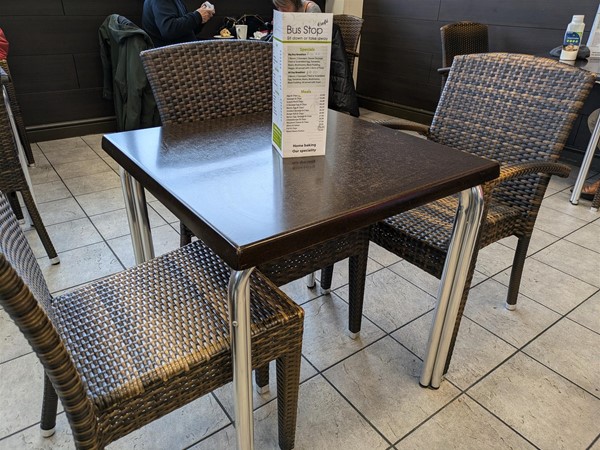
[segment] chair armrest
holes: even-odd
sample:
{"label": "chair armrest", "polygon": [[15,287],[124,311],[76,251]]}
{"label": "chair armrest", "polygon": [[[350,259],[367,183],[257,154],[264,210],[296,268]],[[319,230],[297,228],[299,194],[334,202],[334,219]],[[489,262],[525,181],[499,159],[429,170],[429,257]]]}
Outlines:
{"label": "chair armrest", "polygon": [[449,73],[450,69],[450,67],[445,67],[443,68],[439,68],[438,67],[437,72],[442,75],[447,75]]}
{"label": "chair armrest", "polygon": [[556,175],[565,178],[569,176],[572,167],[562,163],[543,161],[532,161],[508,166],[502,166],[500,169],[500,173],[499,177],[485,184],[491,186],[495,186],[503,182],[521,177],[527,175],[542,173],[549,175]]}
{"label": "chair armrest", "polygon": [[427,136],[429,132],[429,127],[426,125],[408,121],[400,118],[393,119],[380,119],[372,120],[371,122],[393,129],[398,130],[409,131],[413,131],[417,132],[422,135]]}

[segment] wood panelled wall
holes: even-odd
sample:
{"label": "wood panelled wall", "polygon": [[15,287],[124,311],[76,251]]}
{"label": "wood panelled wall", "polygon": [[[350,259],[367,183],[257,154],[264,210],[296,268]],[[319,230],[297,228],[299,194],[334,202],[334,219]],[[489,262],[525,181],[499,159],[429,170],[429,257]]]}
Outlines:
{"label": "wood panelled wall", "polygon": [[[584,14],[586,26],[584,37],[586,43],[598,6],[598,0],[578,0],[572,3],[556,0],[365,0],[363,14],[365,20],[361,42],[357,90],[363,101],[373,107],[379,100],[382,110],[390,111],[390,103],[400,107],[397,111],[405,110],[407,118],[419,110],[430,113],[434,112],[440,93],[441,80],[437,70],[441,63],[441,52],[440,27],[448,23],[465,20],[489,24],[490,50],[537,54],[546,54],[551,49],[561,44],[566,27],[574,14]],[[583,115],[579,119],[569,144],[583,149],[590,134],[584,122],[593,106],[600,107],[600,96],[596,88],[594,94],[589,100]]]}
{"label": "wood panelled wall", "polygon": [[[10,42],[9,63],[26,125],[30,128],[52,127],[56,123],[87,120],[91,122],[115,115],[112,102],[102,99],[102,72],[99,54],[98,28],[107,16],[114,13],[124,15],[140,26],[143,0],[0,0],[0,25]],[[201,37],[208,37],[216,34],[225,17],[237,17],[243,14],[257,14],[264,18],[272,17],[272,0],[213,0],[218,14],[204,27]],[[197,9],[204,0],[184,0],[190,10]]]}

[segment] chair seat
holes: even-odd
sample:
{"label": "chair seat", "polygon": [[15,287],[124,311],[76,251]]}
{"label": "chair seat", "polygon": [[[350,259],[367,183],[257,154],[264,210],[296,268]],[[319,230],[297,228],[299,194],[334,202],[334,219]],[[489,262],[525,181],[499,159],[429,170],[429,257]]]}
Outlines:
{"label": "chair seat", "polygon": [[[158,403],[160,411],[174,409],[232,380],[227,293],[230,270],[211,250],[199,241],[147,263],[54,299],[53,304],[55,321],[87,389],[90,398],[100,410],[108,411],[115,405],[126,405],[127,414],[135,415],[137,409],[149,409]],[[250,278],[253,364],[257,368],[286,353],[286,348],[302,339],[303,311],[258,271]],[[170,383],[169,391],[161,392],[166,380]],[[179,389],[173,389],[174,378],[180,385]]]}
{"label": "chair seat", "polygon": [[[379,245],[393,252],[438,278],[441,276],[449,245],[455,216],[458,204],[458,196],[450,196],[386,219],[374,226],[371,231],[371,239]],[[514,228],[514,222],[519,219],[519,212],[514,209],[496,202],[491,202],[486,219],[484,228],[481,240],[482,247],[504,237],[511,235]],[[494,229],[494,236],[486,236],[486,229]],[[502,237],[497,236],[504,233]]]}

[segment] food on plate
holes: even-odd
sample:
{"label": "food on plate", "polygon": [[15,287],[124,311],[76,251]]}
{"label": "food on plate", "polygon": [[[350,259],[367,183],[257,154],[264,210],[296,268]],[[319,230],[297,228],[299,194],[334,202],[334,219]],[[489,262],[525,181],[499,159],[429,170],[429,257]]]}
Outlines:
{"label": "food on plate", "polygon": [[226,28],[223,28],[219,33],[221,37],[227,38],[232,36],[231,32]]}

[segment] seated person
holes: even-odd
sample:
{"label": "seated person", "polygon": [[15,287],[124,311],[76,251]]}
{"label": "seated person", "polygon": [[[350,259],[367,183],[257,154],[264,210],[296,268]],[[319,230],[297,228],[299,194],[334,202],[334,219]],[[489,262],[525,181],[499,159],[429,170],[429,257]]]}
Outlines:
{"label": "seated person", "polygon": [[156,47],[197,40],[196,34],[200,32],[204,23],[211,19],[215,13],[214,6],[208,2],[204,2],[196,11],[188,12],[182,0],[144,0],[142,20],[142,28],[150,37]]}
{"label": "seated person", "polygon": [[320,8],[314,1],[306,0],[273,0],[274,7],[281,12],[299,12],[320,13],[322,12]]}

